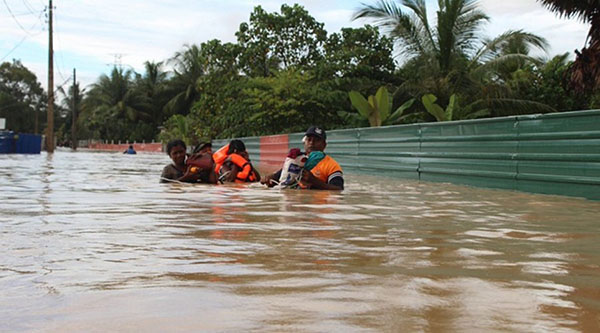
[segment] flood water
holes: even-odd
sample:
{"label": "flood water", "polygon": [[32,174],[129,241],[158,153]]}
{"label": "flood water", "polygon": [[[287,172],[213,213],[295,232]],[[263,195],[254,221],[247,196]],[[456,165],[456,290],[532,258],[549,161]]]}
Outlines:
{"label": "flood water", "polygon": [[539,195],[370,176],[346,175],[346,190],[341,193],[321,191],[270,190],[259,186],[219,186],[158,183],[160,172],[169,161],[168,155],[103,153],[59,151],[51,155],[0,155],[0,332],[106,332],[117,331],[160,332],[170,331],[259,332],[599,332],[600,324],[600,203],[576,198]]}

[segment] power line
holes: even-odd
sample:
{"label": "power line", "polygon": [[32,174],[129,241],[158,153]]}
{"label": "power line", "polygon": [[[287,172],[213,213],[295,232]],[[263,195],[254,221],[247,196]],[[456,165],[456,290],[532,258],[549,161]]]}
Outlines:
{"label": "power line", "polygon": [[19,22],[8,5],[6,1],[7,0],[3,0],[4,3],[8,11],[14,20],[21,29],[22,30],[29,35],[31,35]]}
{"label": "power line", "polygon": [[[59,26],[57,18],[58,18],[57,11],[53,12],[54,18],[54,35],[56,36],[57,42],[57,47],[54,49],[61,49],[62,41],[61,43],[60,35],[58,27]],[[59,74],[62,79],[64,79],[64,76],[61,70],[61,66],[64,67],[64,59],[62,53],[63,52],[55,52],[60,58],[60,63],[57,63],[57,69]],[[57,8],[52,8],[55,9]]]}
{"label": "power line", "polygon": [[14,47],[4,56],[0,59],[0,62],[4,61],[4,59],[5,59],[25,41],[28,37],[29,36],[24,36],[18,44]]}
{"label": "power line", "polygon": [[[34,37],[38,35],[44,31],[44,29],[42,29],[42,30],[34,34],[29,34],[23,37],[19,43],[17,43],[15,47],[14,47],[0,59],[0,62],[4,61],[6,58],[7,57],[13,52],[29,37]],[[42,10],[38,16],[38,19],[40,19],[45,10],[46,9]],[[34,23],[34,25],[32,25],[30,29],[36,28],[34,27],[37,26],[37,23]]]}
{"label": "power line", "polygon": [[30,5],[27,1],[28,0],[22,0],[23,3],[29,12],[30,14],[35,15],[34,11]]}
{"label": "power line", "polygon": [[43,10],[38,10],[36,11],[30,3],[26,0],[22,0],[24,5],[25,5],[31,15],[36,15],[36,12],[40,12],[39,13],[37,16],[37,18],[43,26],[44,22],[41,19],[42,14],[44,13],[46,9],[46,5],[42,3]]}
{"label": "power line", "polygon": [[67,82],[71,80],[72,76],[72,75],[68,77],[62,84],[58,85],[57,85],[56,89],[53,90],[54,92],[55,93],[59,91]]}
{"label": "power line", "polygon": [[[72,79],[72,75],[62,83],[56,87],[57,88],[53,90],[55,94],[59,92],[66,83]],[[0,109],[1,110],[7,109],[11,107],[19,105],[25,104],[27,103],[21,102],[18,102],[10,104],[6,105],[3,105]]]}

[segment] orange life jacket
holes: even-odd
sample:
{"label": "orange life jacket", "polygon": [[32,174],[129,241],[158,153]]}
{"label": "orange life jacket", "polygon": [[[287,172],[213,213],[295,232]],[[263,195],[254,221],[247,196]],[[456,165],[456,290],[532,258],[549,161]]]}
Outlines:
{"label": "orange life jacket", "polygon": [[240,155],[235,153],[227,154],[229,147],[229,143],[216,151],[213,155],[213,159],[215,163],[215,172],[218,176],[224,163],[229,161],[233,163],[241,169],[236,176],[236,182],[253,182],[257,181],[257,177],[253,170],[252,166],[249,161],[244,158]]}
{"label": "orange life jacket", "polygon": [[236,176],[236,182],[253,182],[257,180],[256,176],[253,171],[252,166],[249,161],[244,158],[240,155],[232,152],[226,160],[232,162],[241,169]]}

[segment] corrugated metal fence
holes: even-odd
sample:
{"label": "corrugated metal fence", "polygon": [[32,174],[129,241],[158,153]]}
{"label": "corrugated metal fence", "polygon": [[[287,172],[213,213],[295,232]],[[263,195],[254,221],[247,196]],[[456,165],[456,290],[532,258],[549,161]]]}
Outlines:
{"label": "corrugated metal fence", "polygon": [[[600,200],[600,110],[537,115],[533,115],[463,121],[415,124],[395,126],[328,131],[327,152],[341,164],[345,171],[384,175],[429,181],[454,183],[531,192],[585,197]],[[281,164],[289,148],[302,146],[302,132],[293,134],[264,137],[242,138],[255,162],[258,158],[262,170],[270,170]],[[227,143],[227,139],[213,142],[215,147]]]}

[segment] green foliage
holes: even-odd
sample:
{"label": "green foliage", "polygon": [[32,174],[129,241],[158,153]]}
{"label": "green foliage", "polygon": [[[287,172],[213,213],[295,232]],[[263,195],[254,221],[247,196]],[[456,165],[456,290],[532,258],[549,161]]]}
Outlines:
{"label": "green foliage", "polygon": [[102,75],[96,83],[92,85],[82,108],[82,118],[96,138],[109,138],[115,140],[143,141],[153,138],[156,133],[150,126],[143,126],[137,122],[151,123],[153,119],[151,113],[152,106],[149,97],[141,92],[137,87],[133,78],[134,74],[131,70],[124,71],[120,68],[115,67],[110,76]]}
{"label": "green foliage", "polygon": [[445,110],[442,107],[434,103],[437,101],[437,97],[432,94],[427,94],[422,96],[422,102],[428,112],[435,117],[437,121],[448,121],[453,120],[453,111],[456,105],[456,99],[454,94],[450,97],[450,102]]}
{"label": "green foliage", "polygon": [[[349,96],[352,104],[358,111],[361,117],[368,120],[370,127],[379,126],[392,124],[400,120],[405,110],[407,110],[413,104],[414,99],[409,100],[396,109],[392,114],[391,112],[392,104],[392,100],[389,95],[387,88],[382,85],[377,91],[375,96],[371,95],[366,98],[356,91],[349,92]],[[343,112],[342,116],[347,116]]]}
{"label": "green foliage", "polygon": [[[436,120],[441,121],[567,110],[586,109],[600,104],[600,93],[576,96],[564,88],[563,80],[569,66],[568,55],[558,56],[548,61],[528,56],[531,49],[544,49],[548,46],[542,38],[520,30],[506,32],[492,39],[484,39],[481,27],[489,20],[473,0],[440,0],[435,22],[429,22],[425,0],[402,0],[397,3],[387,0],[380,0],[374,6],[366,5],[356,13],[355,18],[371,18],[383,31],[376,27],[345,28],[328,35],[323,26],[300,5],[282,5],[279,12],[270,13],[257,5],[236,34],[237,42],[228,44],[214,39],[198,45],[186,45],[167,62],[174,68],[165,72],[162,63],[146,62],[143,75],[115,67],[109,75],[103,75],[85,91],[76,86],[80,100],[79,137],[113,140],[149,141],[158,137],[164,141],[181,138],[191,144],[207,139],[252,136],[303,131],[310,125],[317,124],[329,129],[385,125]],[[40,129],[44,128],[46,96],[34,75],[16,61],[0,65],[0,116],[7,118],[11,128],[31,133],[36,113],[39,117]],[[62,107],[57,107],[55,126],[58,134],[67,137],[70,133],[73,92],[63,94]],[[400,68],[394,60],[394,44],[400,47],[395,52],[406,59]],[[418,95],[422,103],[413,103]]]}
{"label": "green foliage", "polygon": [[260,135],[281,133],[287,131],[301,131],[311,124],[329,124],[337,120],[337,114],[328,109],[321,99],[319,90],[313,82],[313,78],[311,74],[293,70],[279,72],[276,76],[269,78],[256,78],[249,80],[243,91],[242,98],[247,107],[247,111],[244,123],[249,135]]}
{"label": "green foliage", "polygon": [[373,91],[384,84],[392,86],[398,84],[398,77],[394,74],[395,64],[392,54],[393,46],[391,39],[381,35],[376,27],[368,26],[360,28],[343,28],[340,33],[335,33],[330,35],[325,45],[325,57],[314,70],[316,83],[321,92],[320,97],[324,104],[328,105],[328,109],[336,113],[343,121],[325,125],[330,128],[364,127],[369,126],[368,118],[363,118],[359,113],[346,111],[352,109],[352,105],[348,95],[348,91]]}
{"label": "green foliage", "polygon": [[167,77],[168,73],[163,70],[163,63],[145,62],[145,73],[141,76],[136,75],[136,79],[134,83],[134,89],[147,101],[147,113],[151,115],[153,125],[157,126],[163,123],[166,118],[166,113],[163,112],[163,108],[168,102],[170,97],[167,90]]}
{"label": "green foliage", "polygon": [[324,58],[315,69],[318,79],[325,79],[333,77],[340,78],[362,78],[366,80],[385,82],[390,82],[394,80],[394,76],[395,64],[392,53],[393,49],[393,43],[391,39],[381,35],[378,29],[368,25],[363,28],[343,28],[340,33],[334,33],[329,36],[324,46]]}
{"label": "green foliage", "polygon": [[248,114],[248,107],[242,102],[242,92],[249,78],[240,77],[236,78],[216,77],[212,74],[203,79],[201,85],[203,93],[193,106],[191,114],[195,120],[193,125],[198,136],[209,138],[218,138],[240,136],[245,136],[241,133],[246,133],[244,122]]}
{"label": "green foliage", "polygon": [[283,4],[281,8],[281,13],[268,13],[260,6],[255,7],[251,14],[249,23],[242,23],[236,35],[239,45],[243,51],[241,55],[242,71],[249,76],[269,76],[274,71],[291,68],[312,68],[322,57],[321,50],[328,34],[324,29],[324,24],[316,21],[303,7],[297,4],[290,6]]}
{"label": "green foliage", "polygon": [[569,54],[565,53],[554,57],[536,66],[526,66],[519,70],[514,72],[506,82],[507,87],[513,92],[515,96],[521,99],[547,104],[557,111],[579,110],[591,107],[590,100],[593,94],[583,95],[577,95],[565,88],[564,79],[569,67],[572,62],[568,61]]}
{"label": "green foliage", "polygon": [[[81,112],[81,107],[85,89],[81,89],[79,83],[70,86],[66,92],[61,86],[58,90],[62,96],[61,110],[64,112],[64,123],[55,133],[58,143],[66,143],[71,141],[74,110],[73,108],[75,102],[79,115]],[[83,128],[82,130],[81,120],[76,115],[76,137],[80,138],[82,134],[87,134]]]}
{"label": "green foliage", "polygon": [[457,95],[453,94],[450,98],[445,110],[435,102],[438,100],[436,96],[432,94],[426,94],[422,96],[422,102],[427,112],[433,116],[438,122],[455,120],[481,118],[479,117],[489,116],[489,110],[481,107],[484,103],[481,101],[477,101],[462,108],[459,104],[459,99]]}
{"label": "green foliage", "polygon": [[415,100],[414,98],[413,98],[406,101],[402,104],[388,117],[383,121],[383,125],[391,125],[396,124],[405,118],[406,118],[411,115],[409,114],[404,114],[404,112],[410,108],[413,104]]}
{"label": "green foliage", "polygon": [[176,139],[180,139],[184,141],[188,144],[193,145],[199,143],[199,139],[196,135],[193,129],[192,123],[193,123],[191,116],[177,115],[173,115],[166,121],[162,130],[159,135],[159,140],[165,143]]}
{"label": "green foliage", "polygon": [[[350,107],[346,92],[357,87],[369,89],[387,83],[373,79],[370,75],[389,80],[393,79],[394,62],[391,55],[391,41],[379,35],[377,28],[346,29],[334,38],[328,39],[324,59],[320,50],[322,42],[322,26],[297,6],[292,7],[282,6],[282,14],[268,14],[258,6],[251,17],[251,25],[242,25],[237,35],[244,50],[237,59],[240,70],[248,75],[241,76],[236,72],[217,73],[207,72],[198,81],[200,95],[191,111],[198,120],[194,125],[198,134],[206,137],[219,138],[238,136],[261,135],[303,130],[311,124],[317,123],[330,129],[354,125],[342,121],[338,113]],[[295,59],[291,64],[279,62],[285,52],[269,52],[269,59],[278,61],[278,65],[263,72],[265,62],[256,59],[261,54],[247,51],[261,45],[267,47],[272,43],[288,46],[274,50],[289,48],[287,59]],[[303,44],[288,44],[290,37],[280,41],[281,35],[289,36],[290,22],[306,22],[294,26],[293,30]],[[217,47],[211,51],[217,63],[223,63],[222,58],[232,58],[231,54]],[[301,57],[296,52],[301,49],[305,50]],[[205,48],[204,44],[200,49],[201,54]],[[285,15],[288,21],[281,21]]]}
{"label": "green foliage", "polygon": [[205,72],[204,65],[205,61],[201,56],[201,52],[199,47],[195,45],[185,45],[184,50],[176,53],[174,57],[168,61],[174,65],[174,75],[168,83],[167,90],[171,98],[164,108],[165,112],[169,115],[177,114],[181,114],[185,115],[189,113],[192,104],[198,96],[197,84],[199,79]]}
{"label": "green foliage", "polygon": [[[32,133],[36,132],[36,117],[38,122],[38,133],[45,127],[46,119],[46,110],[47,98],[36,76],[19,61],[15,60],[11,63],[7,62],[0,64],[0,118],[6,118],[6,128],[17,132]],[[60,118],[57,111],[55,114],[55,127],[60,126]]]}
{"label": "green foliage", "polygon": [[[352,105],[358,110],[360,115],[364,118],[368,119],[370,126],[381,126],[381,117],[383,113],[383,109],[389,109],[389,100],[387,91],[383,86],[378,90],[377,97],[372,95],[368,96],[368,100],[359,93],[360,92],[352,91],[349,94]],[[385,89],[385,103],[381,104],[383,97],[384,93],[380,93]]]}
{"label": "green foliage", "polygon": [[[408,60],[399,73],[406,81],[399,87],[411,95],[416,96],[432,93],[447,102],[453,94],[459,94],[472,103],[485,100],[486,107],[494,107],[489,114],[500,115],[512,112],[511,105],[500,100],[517,100],[512,91],[506,88],[505,80],[511,73],[527,64],[536,63],[536,60],[527,55],[530,49],[535,48],[543,50],[547,49],[547,42],[541,37],[519,30],[506,32],[490,40],[484,38],[482,26],[490,19],[479,7],[475,0],[448,0],[438,1],[439,9],[436,13],[437,17],[436,25],[432,25],[427,14],[426,2],[421,0],[401,0],[399,5],[390,0],[382,0],[373,5],[365,5],[355,13],[354,19],[365,18],[372,19],[377,25],[383,27],[400,47],[398,52]],[[532,106],[539,107],[540,102]]]}

